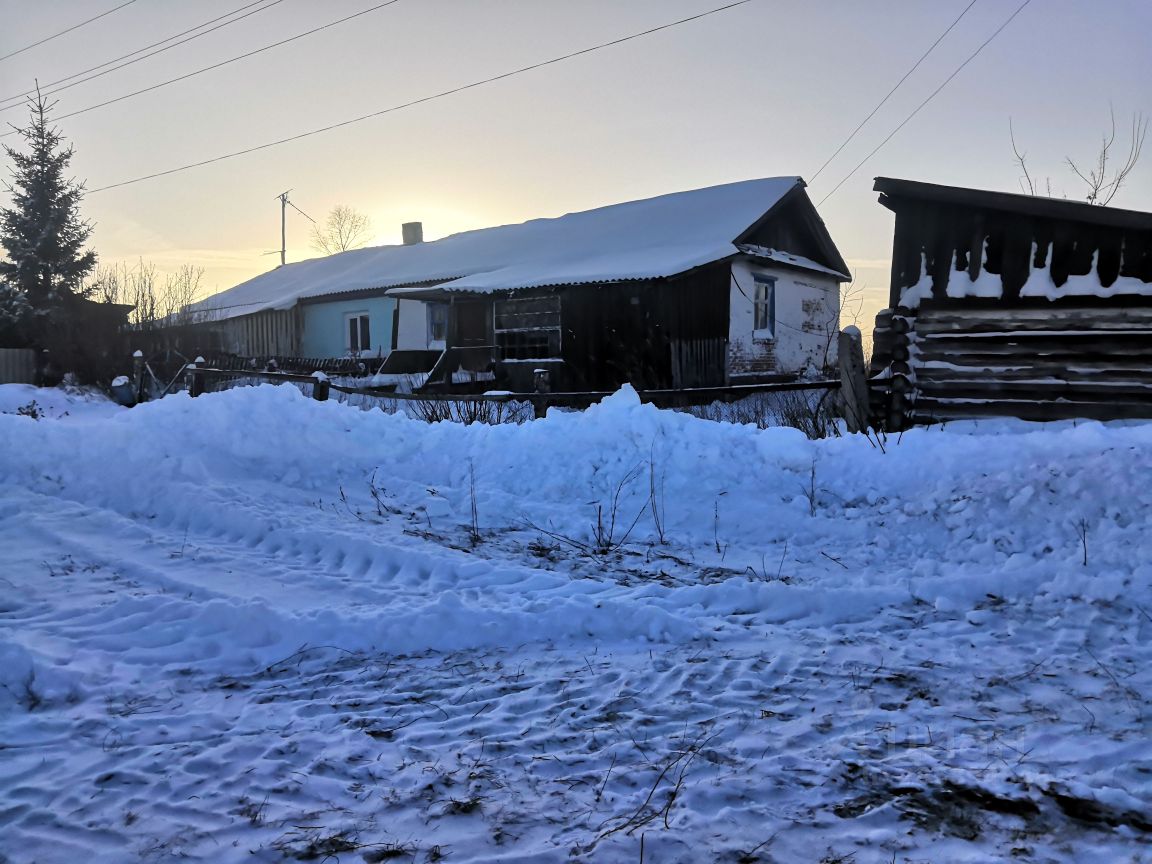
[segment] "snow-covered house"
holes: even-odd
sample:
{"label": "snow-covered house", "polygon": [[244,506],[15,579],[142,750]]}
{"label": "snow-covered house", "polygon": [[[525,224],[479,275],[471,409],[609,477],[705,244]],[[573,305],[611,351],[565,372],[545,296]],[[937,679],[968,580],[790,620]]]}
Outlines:
{"label": "snow-covered house", "polygon": [[245,355],[342,356],[351,351],[383,356],[396,347],[444,351],[437,368],[447,377],[463,368],[503,381],[509,389],[529,389],[535,368],[551,369],[554,389],[612,389],[627,381],[646,388],[681,388],[797,374],[826,364],[839,316],[839,285],[848,270],[797,176],[733,183],[517,224],[465,232],[434,241],[361,249],[281,267],[204,301],[197,309],[210,318],[223,350]]}
{"label": "snow-covered house", "polygon": [[[628,381],[641,388],[714,386],[766,377],[791,376],[825,365],[839,316],[839,284],[847,279],[847,268],[797,176],[733,183],[457,235],[410,251],[429,256],[427,269],[407,271],[425,284],[395,287],[387,295],[406,301],[420,299],[447,309],[445,371],[498,369],[497,376],[510,390],[530,389],[534,369],[549,368],[554,390],[608,390]],[[457,270],[457,277],[433,282],[434,274]]]}
{"label": "snow-covered house", "polygon": [[892,426],[910,414],[920,419],[993,415],[1046,419],[1066,417],[1152,417],[1152,214],[1059,199],[985,191],[879,177],[874,183],[882,204],[896,214],[889,308],[878,314],[872,369],[892,373]]}

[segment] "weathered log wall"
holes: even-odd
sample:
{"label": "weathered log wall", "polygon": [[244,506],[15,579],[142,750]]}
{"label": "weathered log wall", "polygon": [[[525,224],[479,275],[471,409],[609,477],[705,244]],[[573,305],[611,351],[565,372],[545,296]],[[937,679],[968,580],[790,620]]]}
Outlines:
{"label": "weathered log wall", "polygon": [[914,329],[908,335],[909,359],[915,390],[911,407],[915,421],[994,415],[1046,420],[1077,417],[1109,419],[1152,417],[1152,298],[1127,298],[1125,304],[1084,301],[1049,303],[1028,307],[1010,307],[998,303],[926,304],[917,311]]}

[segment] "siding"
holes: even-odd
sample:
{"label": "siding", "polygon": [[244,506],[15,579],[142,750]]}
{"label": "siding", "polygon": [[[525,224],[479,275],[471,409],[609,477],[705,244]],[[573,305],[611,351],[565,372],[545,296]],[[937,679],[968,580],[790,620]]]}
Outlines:
{"label": "siding", "polygon": [[36,352],[30,349],[6,349],[0,348],[0,384],[11,384],[16,383],[31,384],[35,383],[36,361]]}
{"label": "siding", "polygon": [[282,311],[266,311],[196,326],[210,345],[207,350],[216,350],[245,357],[300,356],[300,313],[298,308]]}
{"label": "siding", "polygon": [[627,382],[641,389],[721,386],[726,383],[725,346],[727,338],[729,265],[724,261],[672,279],[591,286],[575,286],[561,290],[561,353],[572,379],[566,385],[575,389],[612,390]]}

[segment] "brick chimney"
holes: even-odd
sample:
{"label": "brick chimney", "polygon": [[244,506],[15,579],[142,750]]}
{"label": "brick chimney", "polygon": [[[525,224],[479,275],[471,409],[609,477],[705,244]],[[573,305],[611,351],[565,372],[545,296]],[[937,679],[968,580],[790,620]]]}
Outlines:
{"label": "brick chimney", "polygon": [[403,245],[415,245],[423,242],[422,222],[411,222],[402,224]]}

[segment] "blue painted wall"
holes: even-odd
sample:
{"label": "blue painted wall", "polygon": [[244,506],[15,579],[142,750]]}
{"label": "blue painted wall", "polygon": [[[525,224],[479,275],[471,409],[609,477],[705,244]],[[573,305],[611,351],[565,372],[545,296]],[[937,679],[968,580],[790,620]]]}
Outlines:
{"label": "blue painted wall", "polygon": [[304,357],[327,358],[347,356],[347,329],[346,314],[366,312],[369,316],[370,335],[372,342],[371,356],[386,356],[391,350],[393,311],[397,300],[385,297],[302,304],[303,330],[301,340],[301,352]]}

